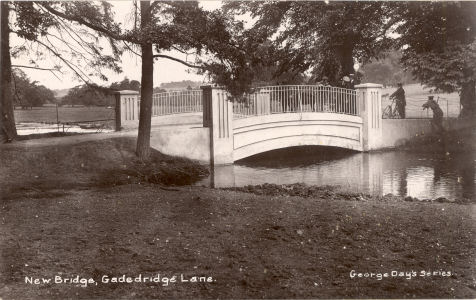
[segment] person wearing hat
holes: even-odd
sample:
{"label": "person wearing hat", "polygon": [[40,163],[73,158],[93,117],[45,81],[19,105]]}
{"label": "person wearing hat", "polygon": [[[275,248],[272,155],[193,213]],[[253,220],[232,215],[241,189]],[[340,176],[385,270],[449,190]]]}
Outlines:
{"label": "person wearing hat", "polygon": [[433,113],[432,123],[432,129],[438,133],[440,133],[444,132],[444,128],[442,123],[443,121],[443,112],[438,103],[434,100],[434,96],[428,96],[428,98],[427,102],[422,105],[423,109],[431,109]]}
{"label": "person wearing hat", "polygon": [[328,77],[327,76],[323,76],[321,81],[320,84],[324,86],[330,86]]}
{"label": "person wearing hat", "polygon": [[341,85],[343,86],[341,87],[348,89],[352,89],[352,87],[351,78],[348,76],[343,76]]}
{"label": "person wearing hat", "polygon": [[396,102],[396,108],[400,118],[404,119],[405,117],[405,107],[406,105],[405,92],[403,88],[403,84],[402,83],[398,83],[398,88],[390,97],[390,99],[394,99]]}

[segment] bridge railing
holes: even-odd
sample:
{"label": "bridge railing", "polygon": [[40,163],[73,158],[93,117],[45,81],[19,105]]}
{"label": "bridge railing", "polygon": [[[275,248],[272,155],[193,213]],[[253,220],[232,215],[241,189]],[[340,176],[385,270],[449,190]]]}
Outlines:
{"label": "bridge railing", "polygon": [[197,90],[175,91],[157,93],[153,94],[152,116],[157,116],[182,113],[202,112],[203,108],[202,99],[202,89]]}
{"label": "bridge railing", "polygon": [[257,88],[255,92],[244,97],[235,102],[233,106],[234,118],[242,118],[260,115],[283,113],[322,112],[327,112],[354,115],[358,115],[359,111],[357,100],[357,95],[355,90],[321,85],[285,85],[281,86],[269,86]]}

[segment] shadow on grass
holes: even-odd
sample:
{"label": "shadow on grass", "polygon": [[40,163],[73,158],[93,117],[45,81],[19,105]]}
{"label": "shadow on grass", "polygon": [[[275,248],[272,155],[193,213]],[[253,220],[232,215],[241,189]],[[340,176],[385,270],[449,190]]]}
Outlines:
{"label": "shadow on grass", "polygon": [[21,135],[17,135],[14,140],[20,141],[45,138],[55,137],[59,137],[72,136],[84,134],[85,133],[73,132],[50,132],[46,133],[35,134]]}
{"label": "shadow on grass", "polygon": [[105,187],[135,183],[150,183],[162,185],[178,186],[183,185],[189,185],[194,183],[204,177],[209,176],[209,170],[205,167],[197,162],[182,158],[167,156],[153,149],[149,160],[144,162],[137,159],[133,161],[130,165],[122,168],[116,168],[102,171],[98,176],[94,185],[101,187]]}
{"label": "shadow on grass", "polygon": [[208,168],[195,161],[187,159],[165,155],[152,149],[150,159],[146,161],[139,160],[135,154],[135,138],[122,137],[95,141],[89,141],[77,144],[65,145],[52,145],[37,147],[16,147],[0,148],[0,155],[2,159],[0,163],[0,199],[24,197],[35,198],[49,195],[54,198],[57,193],[62,193],[66,190],[99,187],[108,187],[126,184],[141,183],[150,183],[171,186],[186,185],[194,183],[209,174]]}

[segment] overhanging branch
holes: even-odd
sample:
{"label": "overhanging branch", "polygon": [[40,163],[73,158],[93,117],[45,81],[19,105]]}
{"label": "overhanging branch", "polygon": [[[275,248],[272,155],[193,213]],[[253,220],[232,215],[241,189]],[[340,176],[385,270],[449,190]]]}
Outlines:
{"label": "overhanging branch", "polygon": [[152,57],[157,58],[164,58],[172,60],[178,62],[187,66],[188,67],[193,68],[204,69],[204,67],[202,66],[194,65],[180,59],[166,55],[161,54],[157,54]]}
{"label": "overhanging branch", "polygon": [[142,55],[133,50],[126,42],[127,41],[123,41],[124,44],[129,51],[134,54],[140,57],[142,57]]}
{"label": "overhanging branch", "polygon": [[37,5],[39,5],[43,7],[51,13],[55,15],[70,21],[74,21],[77,22],[82,25],[86,26],[90,28],[106,35],[116,40],[125,40],[125,37],[106,28],[92,23],[87,21],[82,18],[76,16],[72,16],[57,10],[51,7],[48,3],[42,2],[36,2]]}
{"label": "overhanging branch", "polygon": [[27,68],[39,70],[50,71],[57,71],[61,73],[61,71],[57,69],[49,68],[43,68],[31,66],[19,65],[11,65],[13,69],[14,68]]}

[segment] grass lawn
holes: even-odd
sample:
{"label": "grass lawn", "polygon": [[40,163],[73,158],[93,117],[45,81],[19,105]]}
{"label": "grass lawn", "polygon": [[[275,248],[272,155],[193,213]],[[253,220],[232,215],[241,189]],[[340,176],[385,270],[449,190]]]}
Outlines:
{"label": "grass lawn", "polygon": [[[69,122],[88,121],[97,120],[114,119],[115,115],[114,109],[109,109],[105,107],[58,107],[58,118],[60,122]],[[15,120],[17,123],[24,122],[41,122],[56,123],[57,120],[56,107],[34,107],[32,110],[28,109],[16,109],[14,112],[15,116]]]}
{"label": "grass lawn", "polygon": [[[152,161],[145,164],[134,159],[134,139],[118,138],[71,145],[48,145],[26,148],[13,144],[0,147],[0,208],[2,213],[0,235],[0,298],[5,299],[124,299],[243,298],[476,298],[476,235],[475,204],[407,202],[397,197],[367,197],[339,195],[325,189],[319,194],[301,197],[274,193],[263,195],[202,187],[169,185],[189,183],[204,174],[199,166],[188,160],[170,157],[155,152]],[[176,276],[176,282],[105,282],[115,277],[158,277],[171,279]],[[81,284],[63,282],[76,277],[91,281]],[[373,277],[351,277],[353,269],[357,273],[374,273]],[[41,278],[52,282],[35,284],[27,281]],[[204,277],[206,282],[191,282],[195,276]]]}

